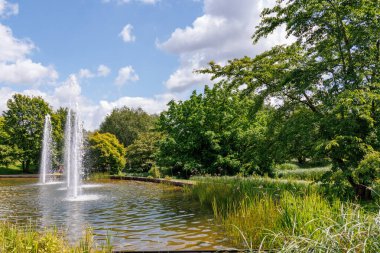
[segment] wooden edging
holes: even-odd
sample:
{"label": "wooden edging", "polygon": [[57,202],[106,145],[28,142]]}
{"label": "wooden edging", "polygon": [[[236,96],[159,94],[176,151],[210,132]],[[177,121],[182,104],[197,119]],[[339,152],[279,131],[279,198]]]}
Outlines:
{"label": "wooden edging", "polygon": [[144,182],[161,183],[182,187],[187,186],[193,186],[194,184],[194,182],[188,181],[190,182],[171,180],[166,179],[150,178],[142,177],[124,176],[110,176],[110,179],[117,180],[123,180],[140,181]]}

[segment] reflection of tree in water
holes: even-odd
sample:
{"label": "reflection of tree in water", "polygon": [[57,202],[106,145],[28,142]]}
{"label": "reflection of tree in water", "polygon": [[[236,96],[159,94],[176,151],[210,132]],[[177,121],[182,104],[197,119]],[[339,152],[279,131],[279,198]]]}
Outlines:
{"label": "reflection of tree in water", "polygon": [[190,248],[199,250],[216,249],[226,249],[220,245],[224,245],[225,237],[221,228],[214,221],[212,212],[210,209],[200,206],[200,203],[186,196],[181,189],[172,187],[173,189],[163,188],[164,194],[160,195],[160,202],[164,210],[171,210],[171,218],[166,222],[160,223],[161,229],[172,235],[167,242],[167,246],[177,250]]}

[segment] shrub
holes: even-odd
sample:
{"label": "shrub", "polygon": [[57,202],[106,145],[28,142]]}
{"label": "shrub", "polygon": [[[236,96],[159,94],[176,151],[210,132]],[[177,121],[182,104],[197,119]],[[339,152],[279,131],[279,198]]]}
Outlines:
{"label": "shrub", "polygon": [[154,178],[160,178],[161,176],[161,174],[159,168],[154,164],[153,164],[148,173],[149,173],[150,176]]}

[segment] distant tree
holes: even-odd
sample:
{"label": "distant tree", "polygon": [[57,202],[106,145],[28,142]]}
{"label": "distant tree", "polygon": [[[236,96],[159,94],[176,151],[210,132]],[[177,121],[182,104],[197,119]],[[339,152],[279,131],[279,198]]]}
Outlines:
{"label": "distant tree", "polygon": [[5,121],[3,117],[0,117],[0,165],[3,166],[8,167],[9,164],[13,163],[15,158],[17,155],[19,151],[17,148],[9,143],[10,136],[6,133],[4,129],[4,125]]}
{"label": "distant tree", "polygon": [[107,171],[113,174],[117,174],[122,171],[126,164],[125,153],[126,151],[124,147],[118,140],[115,135],[108,133],[102,133],[96,132],[89,135],[88,139],[89,141],[90,160],[91,158],[93,168],[99,171],[103,172]]}
{"label": "distant tree", "polygon": [[148,172],[152,166],[156,164],[156,154],[158,151],[158,144],[162,137],[162,134],[158,132],[146,132],[138,135],[137,139],[133,143],[127,147],[126,152],[126,157],[128,161],[127,170],[133,172]]}
{"label": "distant tree", "polygon": [[114,134],[123,145],[127,148],[136,139],[139,133],[146,132],[152,128],[156,119],[156,116],[150,115],[144,111],[140,108],[136,109],[132,109],[127,107],[123,107],[121,108],[117,108],[112,110],[111,114],[107,115],[105,119],[100,126],[100,133],[110,133]]}
{"label": "distant tree", "polygon": [[53,131],[54,149],[55,156],[53,157],[55,158],[54,165],[58,165],[63,163],[64,151],[64,133],[68,108],[65,108],[61,107],[57,110],[51,115],[53,127]]}
{"label": "distant tree", "polygon": [[21,162],[23,172],[31,172],[36,170],[39,163],[45,115],[48,114],[52,114],[52,110],[47,103],[40,97],[31,97],[19,94],[15,94],[7,103],[8,110],[3,112],[4,120],[4,127],[5,131],[9,136],[9,143],[18,147],[21,151],[18,158]]}

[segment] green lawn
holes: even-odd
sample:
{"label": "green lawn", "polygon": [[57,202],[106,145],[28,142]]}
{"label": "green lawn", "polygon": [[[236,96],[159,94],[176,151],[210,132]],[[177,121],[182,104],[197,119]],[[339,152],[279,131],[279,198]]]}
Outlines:
{"label": "green lawn", "polygon": [[22,174],[22,171],[19,165],[20,164],[12,164],[7,167],[3,166],[0,166],[0,175],[9,175],[18,174]]}

